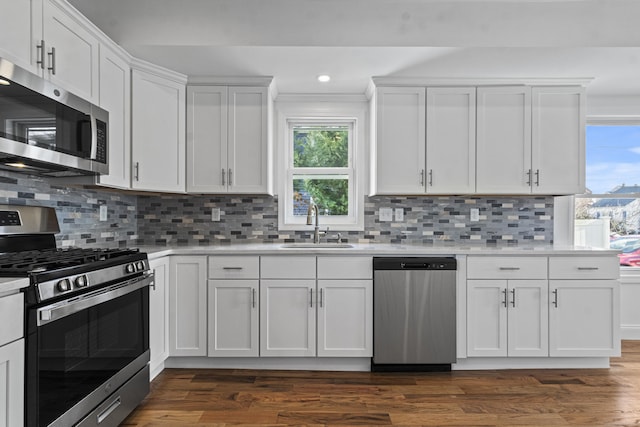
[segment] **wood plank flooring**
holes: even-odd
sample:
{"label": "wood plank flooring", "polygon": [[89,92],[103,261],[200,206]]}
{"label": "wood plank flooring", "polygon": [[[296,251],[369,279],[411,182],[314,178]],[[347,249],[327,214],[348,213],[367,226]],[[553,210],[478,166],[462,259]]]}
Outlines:
{"label": "wood plank flooring", "polygon": [[466,371],[443,373],[390,373],[167,369],[152,382],[152,391],[142,404],[123,422],[122,426],[226,426],[230,425],[319,426],[391,425],[396,426],[632,426],[640,426],[640,341],[624,341],[622,358],[612,359],[611,369]]}

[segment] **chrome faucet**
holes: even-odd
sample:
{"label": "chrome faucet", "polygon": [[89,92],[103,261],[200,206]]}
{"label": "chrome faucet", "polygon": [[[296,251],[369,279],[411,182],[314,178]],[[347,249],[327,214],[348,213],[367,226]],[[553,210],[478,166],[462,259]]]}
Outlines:
{"label": "chrome faucet", "polygon": [[307,225],[312,225],[313,218],[315,215],[315,219],[314,236],[313,243],[320,243],[320,239],[319,222],[318,206],[312,201],[310,201],[307,213]]}

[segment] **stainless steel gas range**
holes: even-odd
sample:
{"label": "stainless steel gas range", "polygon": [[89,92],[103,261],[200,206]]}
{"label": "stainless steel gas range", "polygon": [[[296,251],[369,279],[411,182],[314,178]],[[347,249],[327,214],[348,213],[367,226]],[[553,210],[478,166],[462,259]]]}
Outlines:
{"label": "stainless steel gas range", "polygon": [[130,249],[106,249],[56,248],[55,235],[60,230],[53,208],[0,205],[0,277],[28,277],[30,284],[25,290],[25,423],[26,427],[61,426],[117,426],[142,401],[149,391],[149,289],[152,279],[146,254]]}

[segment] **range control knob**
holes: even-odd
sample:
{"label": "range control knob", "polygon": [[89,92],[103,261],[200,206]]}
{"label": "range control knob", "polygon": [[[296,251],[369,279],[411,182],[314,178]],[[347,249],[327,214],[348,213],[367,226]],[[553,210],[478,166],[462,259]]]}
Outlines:
{"label": "range control knob", "polygon": [[76,277],[74,281],[75,282],[75,286],[78,288],[86,287],[88,283],[87,281],[87,277],[86,275],[82,275],[77,277]]}
{"label": "range control knob", "polygon": [[139,271],[144,270],[144,263],[143,261],[139,261],[135,263],[136,267],[136,270]]}
{"label": "range control knob", "polygon": [[125,268],[125,272],[130,274],[135,272],[135,265],[132,263],[128,264],[127,264]]}
{"label": "range control knob", "polygon": [[66,278],[57,282],[56,287],[59,292],[65,292],[70,290],[71,288],[71,284],[70,279]]}

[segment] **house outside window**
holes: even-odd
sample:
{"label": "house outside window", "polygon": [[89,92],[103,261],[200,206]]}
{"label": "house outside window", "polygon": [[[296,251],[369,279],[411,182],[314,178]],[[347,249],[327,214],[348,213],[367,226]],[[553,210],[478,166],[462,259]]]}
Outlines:
{"label": "house outside window", "polygon": [[621,267],[640,267],[640,123],[631,123],[589,122],[586,131],[586,179],[587,193],[575,197],[575,243],[579,245],[618,249],[623,252],[619,255]]}

